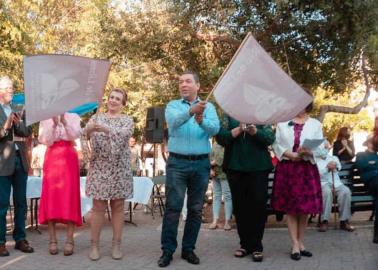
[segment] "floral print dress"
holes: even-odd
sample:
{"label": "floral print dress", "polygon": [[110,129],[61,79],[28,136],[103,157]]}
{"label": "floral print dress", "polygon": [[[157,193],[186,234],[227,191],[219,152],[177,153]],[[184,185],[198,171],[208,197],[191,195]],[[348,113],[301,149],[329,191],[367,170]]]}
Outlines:
{"label": "floral print dress", "polygon": [[[128,199],[133,197],[133,181],[131,165],[131,155],[128,143],[129,139],[133,135],[134,124],[132,119],[126,115],[121,115],[117,117],[110,117],[106,114],[99,114],[98,116],[94,115],[89,121],[87,125],[91,124],[96,122],[109,128],[111,132],[107,135],[102,132],[93,132],[89,138],[86,138],[86,129],[83,133],[84,139],[84,145],[83,149],[84,155],[88,156],[88,152],[91,152],[89,158],[89,167],[86,185],[86,195],[94,199],[101,200]],[[86,142],[90,142],[90,149],[88,149]]]}

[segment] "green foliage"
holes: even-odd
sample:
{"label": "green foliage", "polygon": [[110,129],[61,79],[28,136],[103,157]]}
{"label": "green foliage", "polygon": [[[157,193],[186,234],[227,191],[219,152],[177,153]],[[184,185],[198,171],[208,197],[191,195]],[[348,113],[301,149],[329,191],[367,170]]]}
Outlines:
{"label": "green foliage", "polygon": [[[271,55],[297,82],[311,89],[324,88],[328,96],[345,93],[346,100],[354,82],[361,79],[359,60],[362,50],[366,55],[369,68],[369,80],[372,85],[378,85],[378,1],[368,0],[324,1],[268,1],[246,0],[239,1],[157,0],[132,1],[96,0],[5,0],[0,2],[0,75],[7,74],[16,80],[16,90],[23,90],[22,71],[22,57],[27,54],[62,53],[108,59],[113,63],[106,91],[114,87],[122,87],[128,90],[129,102],[125,110],[136,121],[136,134],[142,134],[147,107],[167,104],[168,100],[178,97],[176,78],[179,73],[187,69],[197,71],[201,78],[201,97],[206,97],[220,76],[248,31],[252,32],[255,37]],[[336,122],[332,119],[333,124],[327,127],[329,135]],[[356,121],[349,116],[344,121]],[[345,116],[333,117],[339,119]]]}

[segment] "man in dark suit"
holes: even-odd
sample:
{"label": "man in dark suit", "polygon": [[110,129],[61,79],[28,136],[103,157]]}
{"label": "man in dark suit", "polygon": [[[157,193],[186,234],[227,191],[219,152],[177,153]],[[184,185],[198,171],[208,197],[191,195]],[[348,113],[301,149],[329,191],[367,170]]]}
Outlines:
{"label": "man in dark suit", "polygon": [[[14,217],[15,227],[13,233],[13,237],[16,243],[15,248],[23,252],[30,253],[34,251],[25,238],[25,214],[27,210],[26,195],[26,190],[29,165],[27,157],[27,147],[25,143],[22,139],[31,135],[31,128],[26,126],[23,120],[20,112],[14,112],[11,103],[13,96],[13,83],[8,76],[0,77],[0,256],[9,256],[9,252],[6,248],[6,216],[9,205],[11,189],[13,187]],[[21,138],[16,141],[16,136]]]}

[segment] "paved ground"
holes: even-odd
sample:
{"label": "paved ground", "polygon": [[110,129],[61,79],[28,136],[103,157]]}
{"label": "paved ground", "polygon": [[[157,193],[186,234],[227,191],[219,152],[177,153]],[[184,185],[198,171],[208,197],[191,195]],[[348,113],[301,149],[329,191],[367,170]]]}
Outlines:
{"label": "paved ground", "polygon": [[[368,213],[353,217],[358,229],[352,233],[332,229],[325,233],[318,233],[314,227],[309,229],[306,235],[307,248],[315,254],[313,258],[302,258],[299,262],[292,261],[289,257],[290,246],[287,230],[283,223],[276,224],[274,220],[270,219],[264,238],[265,252],[265,260],[261,263],[253,263],[250,257],[239,259],[233,257],[233,250],[238,247],[237,235],[235,230],[228,232],[221,230],[212,231],[207,229],[207,223],[202,226],[196,252],[200,256],[201,264],[197,266],[191,265],[181,259],[179,249],[174,256],[172,263],[167,269],[215,269],[219,270],[238,269],[300,270],[304,269],[313,270],[378,270],[378,245],[372,243],[372,222],[366,222]],[[111,228],[109,223],[105,226],[102,235],[101,247],[102,258],[96,262],[92,262],[87,257],[89,246],[89,229],[88,224],[79,229],[75,235],[75,254],[70,257],[64,257],[61,251],[57,256],[49,255],[47,251],[48,235],[45,227],[41,227],[41,235],[36,232],[28,232],[28,238],[36,250],[35,254],[24,254],[13,249],[14,242],[10,240],[7,244],[12,256],[0,258],[0,269],[15,269],[19,270],[46,269],[57,270],[72,269],[160,269],[156,263],[161,253],[160,246],[161,218],[157,216],[154,221],[151,216],[140,210],[134,214],[134,221],[139,225],[136,227],[130,224],[126,224],[124,229],[123,248],[125,255],[122,261],[116,261],[110,258],[111,240]],[[60,247],[62,248],[64,243],[64,229],[59,230]],[[179,235],[182,236],[182,227]]]}

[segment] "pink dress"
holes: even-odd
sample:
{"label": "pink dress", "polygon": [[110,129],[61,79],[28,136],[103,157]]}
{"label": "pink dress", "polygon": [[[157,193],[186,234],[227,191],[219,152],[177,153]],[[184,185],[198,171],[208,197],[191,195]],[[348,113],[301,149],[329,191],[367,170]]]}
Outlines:
{"label": "pink dress", "polygon": [[[271,204],[274,210],[293,215],[304,214],[318,214],[322,213],[322,194],[320,182],[320,177],[317,166],[309,161],[300,161],[296,162],[288,160],[282,160],[276,165],[275,176],[272,193]],[[293,152],[297,151],[299,147],[301,133],[303,128],[303,124],[294,124],[294,141]]]}
{"label": "pink dress", "polygon": [[67,121],[67,125],[65,128],[60,122],[54,130],[53,125],[53,120],[49,119],[41,122],[39,129],[39,141],[48,147],[45,155],[43,167],[43,176],[42,191],[39,210],[39,224],[47,224],[48,220],[63,223],[72,222],[78,226],[82,225],[81,207],[80,198],[80,185],[79,164],[78,155],[74,147],[74,140],[80,137],[81,132],[80,123],[80,117],[76,114],[66,112],[65,117]]}

